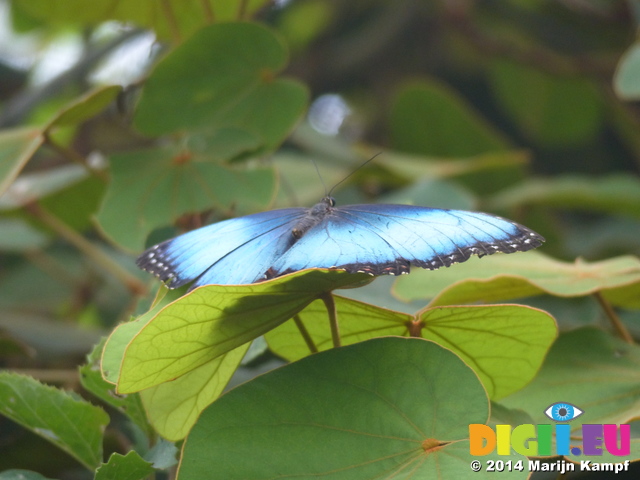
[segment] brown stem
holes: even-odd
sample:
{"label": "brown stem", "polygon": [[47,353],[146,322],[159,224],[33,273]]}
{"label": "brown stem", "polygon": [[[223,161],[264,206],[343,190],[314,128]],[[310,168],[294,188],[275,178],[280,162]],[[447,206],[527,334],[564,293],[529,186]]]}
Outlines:
{"label": "brown stem", "polygon": [[25,252],[25,258],[43,272],[60,283],[64,283],[74,288],[80,288],[80,282],[61,264],[41,250],[37,249],[33,249]]}
{"label": "brown stem", "polygon": [[104,269],[115,277],[131,291],[135,295],[144,295],[147,289],[143,283],[120,266],[110,257],[81,235],[63,222],[55,216],[43,209],[43,208],[35,202],[25,206],[25,210],[50,228],[60,236],[66,240]]}
{"label": "brown stem", "polygon": [[213,24],[215,21],[215,15],[210,3],[209,0],[201,0],[201,4],[207,24]]}
{"label": "brown stem", "polygon": [[341,342],[335,302],[331,293],[328,292],[321,295],[320,298],[324,303],[327,309],[329,320],[333,344],[334,348],[341,346]]}
{"label": "brown stem", "polygon": [[92,168],[87,162],[86,159],[75,151],[59,144],[51,138],[49,132],[45,132],[44,136],[45,144],[57,153],[71,161],[82,166],[91,174],[95,176],[104,182],[107,183],[109,179],[106,172]]}
{"label": "brown stem", "polygon": [[293,316],[293,320],[311,353],[318,353],[318,349],[313,340],[307,329],[298,315],[297,314]]}
{"label": "brown stem", "polygon": [[239,6],[237,18],[239,20],[243,20],[245,17],[247,10],[248,4],[248,0],[241,0]]}
{"label": "brown stem", "polygon": [[595,292],[593,295],[596,299],[605,313],[609,320],[620,337],[625,341],[630,344],[634,344],[634,340],[633,338],[620,319],[609,302],[604,298],[600,292]]}
{"label": "brown stem", "polygon": [[176,17],[169,0],[161,0],[161,6],[167,21],[171,34],[175,43],[181,43],[181,36],[180,31]]}

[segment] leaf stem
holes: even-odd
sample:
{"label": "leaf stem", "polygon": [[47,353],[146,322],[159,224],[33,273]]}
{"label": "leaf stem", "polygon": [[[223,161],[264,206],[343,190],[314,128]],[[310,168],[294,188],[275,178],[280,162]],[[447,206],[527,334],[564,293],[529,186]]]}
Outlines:
{"label": "leaf stem", "polygon": [[74,288],[80,288],[81,284],[65,267],[43,251],[39,249],[34,249],[25,251],[25,258],[43,272],[60,283],[64,283]]}
{"label": "leaf stem", "polygon": [[83,156],[79,154],[75,151],[59,144],[51,138],[49,132],[44,132],[44,143],[53,150],[67,159],[84,167],[90,174],[95,176],[104,182],[107,183],[109,179],[106,172],[91,167]]}
{"label": "leaf stem", "polygon": [[613,308],[609,302],[602,296],[601,292],[596,292],[592,294],[596,299],[605,313],[611,323],[619,336],[625,341],[630,344],[634,344],[634,339],[626,328]]}
{"label": "leaf stem", "polygon": [[238,20],[242,20],[244,19],[247,12],[248,2],[248,0],[240,0],[238,12],[237,17]]}
{"label": "leaf stem", "polygon": [[175,43],[181,43],[181,36],[180,31],[176,17],[169,0],[161,0],[161,6],[165,16],[172,36]]}
{"label": "leaf stem", "polygon": [[144,295],[147,289],[143,282],[142,282],[119,265],[110,257],[88,240],[67,225],[55,216],[45,210],[38,204],[34,202],[24,207],[28,212],[74,246],[100,266],[115,277],[131,291],[135,295]]}
{"label": "leaf stem", "polygon": [[324,303],[327,309],[329,320],[331,332],[332,340],[334,348],[341,347],[341,342],[338,323],[336,306],[332,295],[329,291],[321,295],[320,298]]}
{"label": "leaf stem", "polygon": [[206,20],[208,24],[213,24],[215,21],[215,15],[209,0],[201,0],[201,4],[204,14]]}
{"label": "leaf stem", "polygon": [[318,349],[313,340],[306,327],[303,323],[298,314],[293,316],[293,320],[300,333],[308,347],[311,353],[318,353]]}

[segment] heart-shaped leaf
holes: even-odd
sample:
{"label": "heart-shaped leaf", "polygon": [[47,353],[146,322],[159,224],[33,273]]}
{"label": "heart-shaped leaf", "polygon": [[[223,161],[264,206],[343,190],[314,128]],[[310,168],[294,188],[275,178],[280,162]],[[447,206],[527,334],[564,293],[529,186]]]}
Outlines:
{"label": "heart-shaped leaf", "polygon": [[[256,338],[290,318],[320,296],[338,288],[360,285],[373,279],[367,274],[348,274],[342,271],[309,269],[257,284],[243,285],[211,285],[200,287],[163,308],[147,322],[132,322],[117,329],[112,336],[117,347],[111,353],[107,353],[111,339],[107,343],[103,357],[103,369],[109,369],[109,379],[117,382],[117,392],[130,393],[146,389],[177,378],[190,372],[221,355]],[[123,359],[118,373],[117,358]],[[131,329],[130,333],[119,333],[125,329]],[[134,336],[127,345],[131,332]]]}
{"label": "heart-shaped leaf", "polygon": [[168,134],[177,130],[215,129],[233,127],[245,130],[256,136],[267,149],[275,148],[293,128],[307,105],[307,92],[303,85],[293,80],[275,78],[287,63],[287,53],[283,42],[264,26],[250,23],[220,23],[202,29],[160,61],[146,82],[135,118],[137,127],[148,135]]}
{"label": "heart-shaped leaf", "polygon": [[[469,424],[486,422],[488,414],[488,404],[485,392],[475,374],[453,353],[429,341],[394,337],[372,340],[319,353],[261,376],[225,394],[204,411],[185,442],[178,477],[184,480],[294,478],[298,479],[411,478],[447,479],[468,477],[472,460],[467,439]],[[494,478],[492,472],[472,474],[476,478]],[[527,472],[514,472],[510,478],[527,478]],[[525,460],[519,455],[501,459]]]}
{"label": "heart-shaped leaf", "polygon": [[[335,296],[342,343],[351,344],[380,336],[395,335],[420,337],[431,340],[453,351],[475,370],[492,400],[501,398],[522,388],[535,376],[556,336],[557,329],[553,318],[544,312],[529,307],[513,305],[427,308],[412,316],[353,300]],[[271,350],[289,361],[294,361],[310,354],[310,349],[294,321],[289,321],[264,335]],[[310,339],[319,351],[331,348],[331,335],[322,302],[315,301],[299,314],[299,318]]]}
{"label": "heart-shaped leaf", "polygon": [[117,155],[111,159],[111,171],[112,179],[97,217],[99,223],[105,233],[118,244],[133,251],[141,251],[148,234],[157,227],[172,224],[180,215],[197,212],[210,208],[216,208],[228,212],[232,210],[242,214],[264,209],[273,198],[276,182],[275,172],[270,168],[241,169],[224,166],[215,162],[216,152],[204,155],[181,151],[177,146],[167,147]]}

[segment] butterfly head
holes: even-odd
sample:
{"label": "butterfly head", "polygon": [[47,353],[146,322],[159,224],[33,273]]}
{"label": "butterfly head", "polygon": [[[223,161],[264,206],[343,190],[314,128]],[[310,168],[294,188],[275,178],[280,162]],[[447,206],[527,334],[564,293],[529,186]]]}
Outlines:
{"label": "butterfly head", "polygon": [[325,203],[328,207],[334,207],[336,204],[336,202],[334,198],[330,196],[327,196],[323,198],[321,203]]}
{"label": "butterfly head", "polygon": [[323,218],[331,212],[336,203],[334,197],[326,196],[319,202],[310,209],[307,212],[306,216],[299,220],[292,229],[291,233],[296,240],[300,239],[310,228],[322,221]]}

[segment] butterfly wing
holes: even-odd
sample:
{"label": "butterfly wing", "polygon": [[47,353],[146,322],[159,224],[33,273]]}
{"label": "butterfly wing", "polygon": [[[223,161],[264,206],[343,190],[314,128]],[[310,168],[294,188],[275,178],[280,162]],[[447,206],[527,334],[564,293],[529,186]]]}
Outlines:
{"label": "butterfly wing", "polygon": [[498,252],[510,253],[529,250],[540,245],[545,239],[526,227],[502,218],[484,213],[439,209],[405,205],[373,205],[352,205],[334,209],[313,227],[276,261],[269,272],[270,276],[276,276],[311,267],[329,268],[334,267],[342,268],[350,272],[365,272],[375,275],[408,273],[410,263],[425,268],[434,269],[465,261],[473,254],[481,256]]}
{"label": "butterfly wing", "polygon": [[259,213],[223,221],[189,232],[150,248],[141,255],[136,262],[139,267],[155,275],[171,288],[176,288],[195,280],[193,287],[209,284],[235,284],[252,283],[263,277],[266,270],[289,248],[293,241],[291,230],[308,209],[290,208]]}

